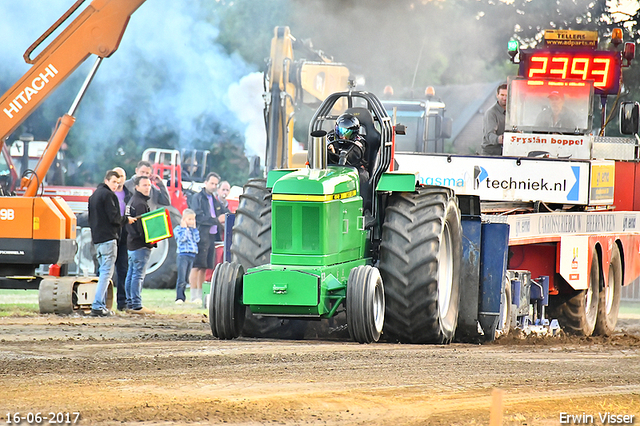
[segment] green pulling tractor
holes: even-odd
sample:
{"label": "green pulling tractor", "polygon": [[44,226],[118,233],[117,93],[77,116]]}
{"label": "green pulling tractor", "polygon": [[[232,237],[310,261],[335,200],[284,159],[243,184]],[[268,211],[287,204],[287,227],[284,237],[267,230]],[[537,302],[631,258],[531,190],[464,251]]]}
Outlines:
{"label": "green pulling tractor", "polygon": [[[460,293],[460,264],[462,255],[460,210],[454,192],[448,188],[418,185],[416,174],[391,172],[394,133],[401,133],[401,126],[395,129],[380,100],[369,92],[348,91],[331,94],[321,105],[310,123],[309,167],[303,169],[270,171],[266,180],[250,182],[246,187],[237,213],[231,245],[232,261],[218,265],[212,277],[212,297],[210,305],[210,324],[213,335],[221,339],[232,339],[241,335],[246,316],[276,317],[281,320],[314,320],[330,318],[346,310],[348,332],[353,340],[362,343],[377,342],[384,329],[385,339],[410,343],[446,343],[451,341],[456,331]],[[367,171],[343,164],[354,148],[350,143],[341,144],[338,164],[327,164],[326,132],[333,128],[336,118],[345,111],[359,118],[362,136],[366,142]]]}

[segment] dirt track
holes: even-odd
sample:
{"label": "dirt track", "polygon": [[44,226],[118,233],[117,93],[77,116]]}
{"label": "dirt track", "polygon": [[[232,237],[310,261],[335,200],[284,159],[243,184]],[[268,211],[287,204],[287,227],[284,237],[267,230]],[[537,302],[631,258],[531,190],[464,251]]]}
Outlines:
{"label": "dirt track", "polygon": [[239,425],[327,425],[488,425],[492,391],[496,386],[504,390],[504,425],[559,425],[560,413],[592,414],[599,425],[598,413],[634,415],[640,425],[640,317],[620,320],[618,333],[610,339],[584,339],[568,338],[519,341],[508,339],[489,345],[453,344],[449,346],[427,346],[388,344],[361,345],[345,341],[282,341],[246,339],[219,342],[211,337],[206,317],[194,315],[140,317],[123,316],[105,319],[48,316],[0,318],[0,424],[6,424],[6,413],[80,412],[80,424],[148,424],[221,423]]}

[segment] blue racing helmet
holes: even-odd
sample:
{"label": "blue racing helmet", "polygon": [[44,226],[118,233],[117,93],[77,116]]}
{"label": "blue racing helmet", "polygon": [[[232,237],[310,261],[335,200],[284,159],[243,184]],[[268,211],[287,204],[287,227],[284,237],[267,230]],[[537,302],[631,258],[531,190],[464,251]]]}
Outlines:
{"label": "blue racing helmet", "polygon": [[335,128],[335,138],[338,139],[351,140],[355,140],[359,134],[360,124],[358,118],[353,115],[348,113],[344,113],[336,119]]}

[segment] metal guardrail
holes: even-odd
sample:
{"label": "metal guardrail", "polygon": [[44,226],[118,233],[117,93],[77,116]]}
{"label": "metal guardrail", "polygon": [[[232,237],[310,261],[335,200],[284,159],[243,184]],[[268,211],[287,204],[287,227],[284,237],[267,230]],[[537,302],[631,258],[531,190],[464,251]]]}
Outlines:
{"label": "metal guardrail", "polygon": [[621,300],[623,301],[636,302],[640,302],[640,278],[639,278],[629,285],[622,288],[621,296]]}

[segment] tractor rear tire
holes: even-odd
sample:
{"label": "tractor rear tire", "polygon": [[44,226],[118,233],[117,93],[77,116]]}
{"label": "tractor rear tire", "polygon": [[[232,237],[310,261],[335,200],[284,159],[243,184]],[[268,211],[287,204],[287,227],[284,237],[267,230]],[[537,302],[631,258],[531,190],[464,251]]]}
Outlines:
{"label": "tractor rear tire", "polygon": [[[241,264],[245,271],[251,268],[269,263],[272,246],[271,235],[271,190],[266,187],[266,179],[251,179],[245,184],[243,193],[240,197],[233,232],[231,249],[231,261]],[[303,339],[307,325],[306,321],[294,320],[282,320],[277,318],[254,315],[248,308],[242,334],[246,337],[262,337],[292,339]]]}
{"label": "tractor rear tire", "polygon": [[379,340],[384,324],[384,315],[385,307],[383,282],[378,269],[369,265],[362,265],[351,270],[348,278],[346,304],[347,322],[349,333],[352,339],[359,343],[371,343]]}
{"label": "tractor rear tire", "polygon": [[237,338],[241,333],[245,317],[245,307],[242,303],[242,282],[244,271],[241,264],[225,262],[216,266],[212,278],[213,295],[209,308],[210,325],[213,336],[224,340]]}
{"label": "tractor rear tire", "polygon": [[599,258],[595,248],[593,251],[589,281],[589,288],[582,290],[571,290],[571,293],[554,296],[549,299],[549,310],[552,318],[558,319],[559,324],[566,333],[586,337],[591,336],[595,330],[598,310],[600,287],[600,269]]}
{"label": "tractor rear tire", "polygon": [[462,238],[460,213],[456,198],[450,189],[441,187],[421,187],[414,193],[396,193],[391,196],[385,211],[379,267],[385,287],[386,305],[384,334],[389,340],[407,343],[423,343],[446,344],[453,339],[457,324],[460,295],[460,273],[462,254],[461,244]]}
{"label": "tractor rear tire", "polygon": [[617,245],[618,244],[614,244],[611,256],[608,277],[608,286],[600,291],[595,331],[596,335],[610,336],[613,332],[617,323],[621,297],[622,285],[622,265],[621,254]]}

